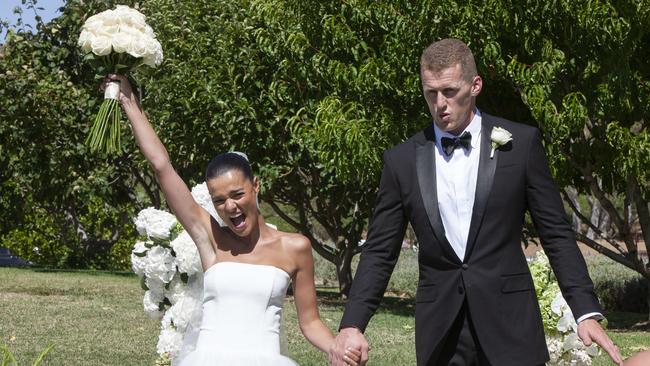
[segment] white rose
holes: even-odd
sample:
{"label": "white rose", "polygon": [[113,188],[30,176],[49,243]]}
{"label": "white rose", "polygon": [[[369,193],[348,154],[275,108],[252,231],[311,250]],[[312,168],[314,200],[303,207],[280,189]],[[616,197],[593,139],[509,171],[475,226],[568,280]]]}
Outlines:
{"label": "white rose", "polygon": [[145,34],[147,36],[153,39],[157,39],[153,30],[149,25],[145,24],[142,30]]}
{"label": "white rose", "polygon": [[494,127],[491,132],[490,138],[493,143],[494,144],[492,145],[497,144],[497,146],[501,146],[506,144],[511,141],[512,141],[512,134],[508,131],[500,127]]}
{"label": "white rose", "polygon": [[160,46],[158,42],[154,39],[150,37],[143,37],[143,38],[146,45],[146,52],[143,57],[153,57],[155,58],[157,52],[159,52]]}
{"label": "white rose", "polygon": [[90,29],[95,29],[102,26],[104,17],[106,12],[101,12],[99,13],[94,15],[88,18],[84,23],[83,28]]}
{"label": "white rose", "polygon": [[131,42],[133,42],[133,37],[129,34],[125,32],[117,32],[112,37],[112,44],[114,52],[121,53],[125,53],[130,46]]}
{"label": "white rose", "polygon": [[98,56],[104,56],[109,54],[112,50],[112,43],[110,38],[105,36],[98,35],[98,36],[91,40],[91,49],[94,54]]}
{"label": "white rose", "polygon": [[508,131],[500,127],[493,127],[490,137],[491,141],[491,149],[490,158],[492,159],[494,155],[495,150],[499,147],[504,145],[511,141],[512,141],[512,134]]}
{"label": "white rose", "polygon": [[143,14],[136,10],[127,6],[123,5],[117,5],[113,13],[123,24],[130,24],[135,26],[144,27],[146,24],[146,18]]}
{"label": "white rose", "polygon": [[87,30],[83,30],[80,35],[78,42],[78,46],[82,49],[83,53],[88,53],[92,51],[92,42],[95,36],[92,32]]}
{"label": "white rose", "polygon": [[147,44],[145,40],[144,40],[140,37],[136,37],[130,45],[127,51],[132,56],[137,58],[141,58],[146,54],[147,50]]}
{"label": "white rose", "polygon": [[99,36],[101,36],[111,38],[116,34],[119,33],[119,25],[117,24],[111,24],[113,25],[109,25],[103,26],[93,30],[93,32]]}

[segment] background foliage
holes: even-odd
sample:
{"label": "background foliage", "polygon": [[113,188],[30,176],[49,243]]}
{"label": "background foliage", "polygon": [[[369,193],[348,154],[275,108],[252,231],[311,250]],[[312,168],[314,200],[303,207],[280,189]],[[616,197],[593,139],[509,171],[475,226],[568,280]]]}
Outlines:
{"label": "background foliage", "polygon": [[[176,168],[189,185],[201,181],[205,162],[218,152],[234,149],[247,152],[263,182],[262,199],[285,221],[311,239],[316,251],[335,266],[340,289],[345,293],[351,281],[351,263],[371,213],[383,151],[431,123],[419,88],[418,55],[431,41],[446,37],[461,38],[473,48],[485,86],[478,103],[483,111],[541,127],[554,173],[560,185],[595,199],[611,218],[613,230],[593,239],[578,237],[613,259],[650,278],[640,249],[640,238],[650,239],[650,216],[648,212],[650,141],[647,124],[650,89],[647,53],[650,6],[649,0],[602,1],[568,0],[507,2],[499,1],[398,1],[199,0],[188,2],[147,0],[122,2],[142,9],[163,45],[166,61],[155,73],[134,75],[145,87],[144,106],[169,150]],[[164,204],[148,168],[128,139],[116,157],[89,155],[83,141],[100,100],[93,71],[81,61],[76,46],[80,25],[90,15],[113,6],[115,2],[69,0],[62,9],[62,16],[47,24],[39,24],[36,35],[19,29],[10,31],[0,55],[0,171],[2,185],[0,219],[1,244],[39,262],[55,266],[124,266],[116,257],[133,238],[130,217],[143,206]],[[572,204],[576,215],[592,226],[583,206]],[[35,255],[34,245],[44,254]]]}

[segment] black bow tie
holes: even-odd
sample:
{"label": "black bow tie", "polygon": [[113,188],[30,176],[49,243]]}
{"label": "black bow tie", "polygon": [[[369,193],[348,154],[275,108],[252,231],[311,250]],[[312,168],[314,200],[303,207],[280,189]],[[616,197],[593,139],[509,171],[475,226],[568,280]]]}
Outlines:
{"label": "black bow tie", "polygon": [[444,151],[447,156],[452,155],[455,149],[459,147],[463,147],[467,150],[469,150],[471,146],[471,136],[470,132],[466,131],[459,137],[454,138],[442,137],[441,140],[441,144]]}

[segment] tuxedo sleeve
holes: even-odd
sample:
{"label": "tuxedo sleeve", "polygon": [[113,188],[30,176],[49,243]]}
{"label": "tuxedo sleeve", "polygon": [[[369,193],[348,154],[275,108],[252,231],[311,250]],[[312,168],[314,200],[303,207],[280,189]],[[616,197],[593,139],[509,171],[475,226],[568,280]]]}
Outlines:
{"label": "tuxedo sleeve", "polygon": [[594,292],[593,285],[588,273],[585,261],[577,245],[574,233],[564,209],[560,194],[551,174],[541,139],[539,130],[535,129],[530,139],[530,147],[526,170],[526,196],[529,210],[543,247],[558,281],[562,293],[576,319],[585,314],[602,311]]}
{"label": "tuxedo sleeve", "polygon": [[378,307],[382,298],[399,255],[407,223],[398,181],[391,166],[391,161],[388,153],[384,153],[384,165],[374,211],[368,231],[367,239],[363,246],[361,255],[349,296],[341,322],[340,328],[352,326],[364,331],[370,319]]}

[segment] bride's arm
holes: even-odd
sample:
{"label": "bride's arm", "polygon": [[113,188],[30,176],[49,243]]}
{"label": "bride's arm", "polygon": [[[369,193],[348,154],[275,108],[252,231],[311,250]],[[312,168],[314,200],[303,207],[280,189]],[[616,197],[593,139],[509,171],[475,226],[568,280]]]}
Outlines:
{"label": "bride's arm", "polygon": [[296,254],[296,270],[293,280],[294,297],[300,328],[302,332],[309,342],[322,351],[326,353],[334,339],[332,332],[322,321],[318,311],[314,280],[314,268],[311,247],[308,239],[300,235],[296,240],[294,249]]}
{"label": "bride's arm", "polygon": [[[301,331],[308,341],[323,352],[327,354],[334,341],[334,337],[330,329],[321,320],[317,306],[317,302],[314,279],[314,266],[311,245],[308,239],[301,235],[297,239],[297,244],[294,248],[296,251],[296,271],[293,279],[294,297],[297,312]],[[349,365],[357,365],[360,358],[360,352],[356,350],[348,350],[346,353],[346,359]]]}
{"label": "bride's arm", "polygon": [[156,178],[169,206],[179,221],[191,236],[198,248],[203,267],[207,268],[215,259],[215,254],[212,245],[210,223],[210,216],[193,198],[187,186],[174,169],[170,161],[168,152],[150,124],[147,117],[141,109],[128,80],[122,75],[110,75],[108,79],[120,82],[120,103],[130,122],[135,139],[141,151],[154,170]]}

